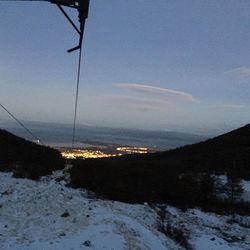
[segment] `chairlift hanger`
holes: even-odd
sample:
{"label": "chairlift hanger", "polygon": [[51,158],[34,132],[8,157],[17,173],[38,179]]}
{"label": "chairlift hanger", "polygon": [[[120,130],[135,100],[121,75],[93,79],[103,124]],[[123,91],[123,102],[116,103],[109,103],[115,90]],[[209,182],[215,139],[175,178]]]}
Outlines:
{"label": "chairlift hanger", "polygon": [[[50,2],[51,4],[55,4],[60,10],[75,30],[79,35],[79,41],[78,45],[68,50],[69,53],[74,51],[79,50],[79,59],[78,63],[77,82],[76,93],[75,104],[74,115],[73,128],[72,143],[72,147],[74,146],[75,138],[76,121],[78,102],[79,85],[80,79],[81,58],[82,50],[83,37],[84,33],[85,22],[88,17],[89,6],[90,0],[0,0],[1,1],[33,1]],[[63,7],[67,7],[75,9],[78,11],[78,19],[79,23],[80,24],[76,25],[67,13]]]}
{"label": "chairlift hanger", "polygon": [[[81,49],[82,45],[84,32],[85,22],[88,17],[89,8],[89,4],[90,0],[0,0],[1,1],[24,1],[24,2],[28,1],[32,1],[49,2],[56,5],[72,26],[79,35],[79,41],[78,45],[68,50],[69,53],[77,50]],[[75,9],[78,11],[78,17],[79,25],[75,24],[63,7],[67,7]]]}

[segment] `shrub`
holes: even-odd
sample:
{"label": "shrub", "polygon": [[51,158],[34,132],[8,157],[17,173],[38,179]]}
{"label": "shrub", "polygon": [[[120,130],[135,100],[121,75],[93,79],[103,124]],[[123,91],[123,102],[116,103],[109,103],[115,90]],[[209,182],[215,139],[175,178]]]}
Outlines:
{"label": "shrub", "polygon": [[167,223],[167,224],[164,231],[165,235],[172,239],[176,242],[182,246],[186,249],[188,250],[192,250],[192,246],[190,244],[188,240],[189,238],[189,233],[188,235],[187,230],[178,228],[173,226],[171,223]]}

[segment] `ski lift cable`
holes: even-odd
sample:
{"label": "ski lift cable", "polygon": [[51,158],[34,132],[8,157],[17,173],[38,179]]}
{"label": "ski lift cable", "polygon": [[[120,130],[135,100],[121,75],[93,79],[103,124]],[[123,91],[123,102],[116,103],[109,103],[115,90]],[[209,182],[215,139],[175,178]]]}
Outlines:
{"label": "ski lift cable", "polygon": [[32,132],[18,119],[3,105],[0,103],[0,106],[14,119],[19,125],[25,129],[27,133],[31,135],[38,143],[39,141],[39,144],[42,144],[40,139]]}
{"label": "ski lift cable", "polygon": [[79,95],[80,76],[81,70],[82,53],[82,46],[80,47],[79,56],[78,65],[77,76],[76,93],[75,97],[75,101],[74,116],[73,127],[72,144],[72,148],[74,147],[75,141],[76,124],[77,114],[78,103]]}
{"label": "ski lift cable", "polygon": [[[75,141],[76,124],[77,114],[78,102],[79,96],[79,92],[80,78],[81,72],[82,56],[82,52],[83,48],[82,44],[84,33],[85,19],[83,19],[83,22],[82,22],[80,27],[82,31],[80,34],[79,47],[78,45],[79,51],[78,67],[77,72],[77,80],[76,89],[75,102],[74,117],[73,126],[72,143],[72,148],[74,147]],[[73,50],[74,52],[75,48],[72,49],[68,51],[68,52]]]}
{"label": "ski lift cable", "polygon": [[[57,6],[66,18],[76,31],[79,35],[79,44],[76,46],[68,50],[69,53],[74,51],[79,50],[79,57],[78,66],[77,79],[76,92],[75,101],[74,114],[73,127],[72,142],[72,146],[73,148],[75,142],[76,122],[77,115],[78,101],[79,92],[80,76],[81,66],[82,48],[82,44],[84,32],[85,22],[88,17],[89,6],[90,0],[0,0],[1,1],[30,1],[39,2],[37,1],[45,2],[49,2],[53,4],[56,4]],[[78,18],[80,23],[79,28],[77,26],[63,8],[62,6],[64,6],[77,9],[78,13],[79,13]],[[32,134],[33,137],[37,138],[37,137],[33,135],[31,131],[27,130],[28,129],[9,112],[1,105],[20,125],[26,129],[29,134]]]}

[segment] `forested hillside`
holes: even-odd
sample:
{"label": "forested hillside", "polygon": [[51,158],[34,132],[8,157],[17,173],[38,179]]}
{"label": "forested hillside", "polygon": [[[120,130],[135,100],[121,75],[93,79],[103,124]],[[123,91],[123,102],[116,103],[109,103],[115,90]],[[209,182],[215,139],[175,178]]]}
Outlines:
{"label": "forested hillside", "polygon": [[16,136],[4,130],[0,130],[0,170],[8,171],[13,170],[14,174],[21,177],[27,177],[35,179],[43,175],[51,174],[53,170],[62,169],[64,166],[64,161],[60,154],[57,150],[44,146],[39,145]]}
{"label": "forested hillside", "polygon": [[[226,193],[230,186],[234,185],[235,191],[240,178],[250,179],[250,125],[246,126],[231,132],[203,142],[164,152],[144,155],[132,155],[120,157],[104,159],[88,159],[75,161],[74,166],[71,170],[71,185],[74,187],[84,187],[112,199],[131,202],[168,202],[175,205],[188,206],[193,206],[198,205],[207,207],[218,206],[218,194]],[[224,185],[217,176],[222,174],[227,177],[227,182],[229,186]]]}

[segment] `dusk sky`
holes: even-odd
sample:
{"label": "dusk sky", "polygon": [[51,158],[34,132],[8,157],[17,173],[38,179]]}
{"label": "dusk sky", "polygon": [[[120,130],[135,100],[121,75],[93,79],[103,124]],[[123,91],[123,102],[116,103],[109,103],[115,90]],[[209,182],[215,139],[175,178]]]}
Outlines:
{"label": "dusk sky", "polygon": [[[149,129],[195,131],[199,128],[210,131],[216,128],[238,127],[250,122],[250,0],[211,0],[207,1],[193,0],[90,0],[90,10],[86,25],[84,41],[83,61],[79,96],[78,123],[100,126]],[[77,45],[78,37],[56,6],[46,2],[8,2],[0,2],[0,102],[4,105],[20,119],[25,120],[48,122],[71,123],[73,119],[78,52],[67,54],[66,50]],[[0,120],[10,119],[4,110],[0,110]],[[69,11],[74,15],[74,11]]]}

